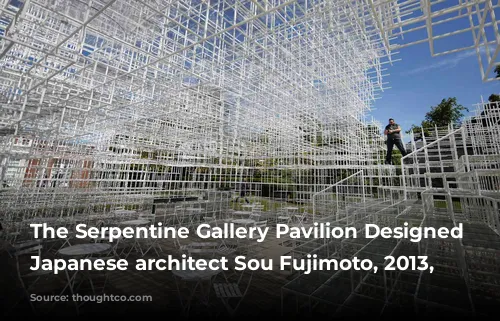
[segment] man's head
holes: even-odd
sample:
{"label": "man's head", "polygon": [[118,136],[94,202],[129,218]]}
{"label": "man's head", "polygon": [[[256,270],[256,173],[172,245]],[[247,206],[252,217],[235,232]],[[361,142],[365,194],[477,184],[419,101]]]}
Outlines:
{"label": "man's head", "polygon": [[394,119],[390,118],[389,120],[389,124],[393,125],[395,123]]}

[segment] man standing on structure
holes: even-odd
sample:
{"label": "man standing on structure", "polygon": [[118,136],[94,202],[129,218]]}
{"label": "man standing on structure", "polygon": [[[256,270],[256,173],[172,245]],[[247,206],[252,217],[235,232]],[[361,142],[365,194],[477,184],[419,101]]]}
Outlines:
{"label": "man standing on structure", "polygon": [[389,124],[385,128],[384,135],[387,135],[387,152],[386,157],[385,164],[392,164],[392,152],[394,145],[399,149],[403,158],[407,153],[401,139],[401,127],[395,123],[394,119],[389,119]]}

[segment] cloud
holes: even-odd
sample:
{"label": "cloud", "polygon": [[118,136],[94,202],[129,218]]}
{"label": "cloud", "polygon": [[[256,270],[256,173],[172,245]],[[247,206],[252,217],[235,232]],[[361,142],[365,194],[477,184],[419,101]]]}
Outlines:
{"label": "cloud", "polygon": [[[454,54],[450,54],[453,55],[447,58],[432,64],[430,64],[415,68],[401,73],[403,75],[411,75],[429,71],[437,69],[447,69],[452,68],[456,66],[463,60],[476,55],[476,50],[472,49]],[[481,47],[479,52],[483,53],[485,48]]]}

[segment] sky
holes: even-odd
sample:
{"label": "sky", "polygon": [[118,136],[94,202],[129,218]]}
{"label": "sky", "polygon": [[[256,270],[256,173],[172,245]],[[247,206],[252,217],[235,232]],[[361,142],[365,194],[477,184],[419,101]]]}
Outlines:
{"label": "sky", "polygon": [[[469,50],[435,57],[431,55],[429,42],[419,44],[399,49],[399,53],[393,58],[402,60],[386,66],[387,70],[384,80],[390,88],[379,93],[381,98],[375,101],[370,115],[384,125],[388,124],[388,119],[393,117],[405,132],[413,124],[420,124],[431,107],[439,104],[441,100],[456,96],[458,103],[469,109],[471,112],[465,112],[466,116],[474,116],[475,105],[481,102],[481,95],[485,101],[493,93],[500,94],[500,81],[483,82],[481,78],[480,66],[475,50]],[[441,52],[469,46],[473,44],[473,37],[471,31],[462,34],[441,39],[435,42],[435,50]],[[468,26],[468,21],[459,20],[433,28],[434,34],[444,33]],[[488,41],[493,40],[493,28],[487,28],[486,33]],[[404,39],[405,42],[424,38],[425,34],[413,35],[413,39]],[[482,46],[481,51],[484,60],[486,49]],[[490,48],[492,54],[495,48]],[[490,76],[494,75],[493,71]]]}

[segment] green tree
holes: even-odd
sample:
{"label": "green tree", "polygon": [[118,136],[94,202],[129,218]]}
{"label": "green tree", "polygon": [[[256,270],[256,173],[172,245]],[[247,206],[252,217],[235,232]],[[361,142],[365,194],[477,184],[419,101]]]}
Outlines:
{"label": "green tree", "polygon": [[453,98],[443,99],[439,105],[430,108],[432,109],[426,114],[425,119],[430,124],[439,127],[444,127],[450,124],[460,124],[462,117],[464,116],[463,111],[469,111],[467,108],[457,103],[457,100],[454,96]]}
{"label": "green tree", "polygon": [[494,70],[494,71],[496,74],[496,78],[500,78],[500,65],[497,65]]}
{"label": "green tree", "polygon": [[[484,109],[481,113],[481,121],[484,127],[485,127],[489,126],[488,121],[485,116],[489,116],[490,120],[494,122],[496,118],[497,121],[499,117],[491,117],[491,114],[496,114],[498,111],[500,99],[500,95],[496,94],[491,94],[488,99],[489,103],[488,103],[484,105]],[[478,120],[474,119],[473,122],[477,121]],[[500,121],[498,121],[497,124],[500,124]]]}
{"label": "green tree", "polygon": [[430,123],[426,121],[422,121],[421,125],[417,125],[413,124],[406,132],[408,135],[412,130],[414,134],[418,134],[419,135],[423,132],[426,138],[430,136],[430,131],[429,129],[433,127]]}
{"label": "green tree", "polygon": [[[500,102],[500,95],[496,94],[491,94],[488,99],[489,102]],[[500,64],[499,66],[496,68],[500,68]]]}
{"label": "green tree", "polygon": [[436,106],[432,106],[430,111],[426,113],[425,118],[422,122],[420,126],[414,125],[411,126],[410,130],[406,131],[408,134],[413,128],[414,132],[416,131],[420,131],[420,128],[423,128],[425,135],[428,136],[428,130],[436,126],[439,127],[445,127],[451,124],[460,124],[463,116],[464,116],[463,111],[469,111],[467,108],[458,103],[456,97],[451,97],[443,100]]}

